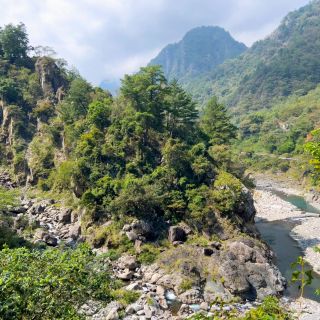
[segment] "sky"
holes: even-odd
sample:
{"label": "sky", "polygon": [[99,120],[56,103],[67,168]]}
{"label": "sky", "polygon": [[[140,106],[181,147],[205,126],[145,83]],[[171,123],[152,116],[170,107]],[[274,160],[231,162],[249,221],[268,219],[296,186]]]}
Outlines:
{"label": "sky", "polygon": [[275,29],[287,13],[307,4],[310,0],[0,0],[1,16],[1,25],[22,22],[26,25],[31,45],[51,46],[57,53],[58,57],[66,59],[70,66],[76,67],[84,77],[97,86],[102,80],[116,81],[125,74],[137,71],[141,66],[145,66],[167,44],[179,41],[187,31],[197,26],[210,25],[223,27],[237,40],[243,42],[249,47],[254,41],[263,39]]}

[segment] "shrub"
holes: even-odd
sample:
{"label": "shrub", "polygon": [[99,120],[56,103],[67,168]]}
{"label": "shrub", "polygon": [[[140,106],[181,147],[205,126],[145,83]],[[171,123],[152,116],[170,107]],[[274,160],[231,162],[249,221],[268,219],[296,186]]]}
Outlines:
{"label": "shrub", "polygon": [[33,319],[37,320],[62,319],[82,319],[76,308],[90,298],[107,302],[112,299],[112,290],[115,286],[109,275],[107,264],[91,253],[87,246],[81,246],[74,250],[69,249],[64,251],[58,249],[30,250],[26,248],[12,249],[6,248],[0,251],[0,294],[1,298],[0,313],[0,319]]}

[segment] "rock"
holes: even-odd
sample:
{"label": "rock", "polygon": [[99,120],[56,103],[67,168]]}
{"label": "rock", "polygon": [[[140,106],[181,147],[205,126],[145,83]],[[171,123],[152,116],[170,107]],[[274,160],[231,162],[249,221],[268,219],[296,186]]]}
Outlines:
{"label": "rock", "polygon": [[59,88],[65,86],[65,81],[61,75],[60,71],[55,62],[54,59],[47,57],[41,57],[37,59],[35,66],[37,74],[38,73],[43,94],[45,98],[50,97],[54,97],[58,89]]}
{"label": "rock", "polygon": [[251,191],[243,185],[242,187],[241,196],[241,201],[237,209],[237,215],[238,215],[246,222],[254,222],[254,218],[256,213],[256,210],[254,204],[254,202]]}
{"label": "rock", "polygon": [[116,301],[112,301],[112,302],[108,304],[105,308],[102,309],[92,317],[92,320],[116,320],[120,319],[118,312],[122,307],[120,303]]}
{"label": "rock", "polygon": [[116,309],[112,309],[114,310],[111,310],[107,316],[106,315],[105,320],[117,320],[119,319],[119,315],[117,310]]}
{"label": "rock", "polygon": [[69,237],[75,240],[79,238],[81,234],[81,226],[79,222],[76,223],[72,226],[69,228],[68,238]]}
{"label": "rock", "polygon": [[215,249],[218,250],[220,250],[222,246],[223,245],[219,242],[217,241],[213,241],[215,242],[210,243],[210,246]]}
{"label": "rock", "polygon": [[117,261],[117,266],[121,269],[127,269],[131,271],[133,271],[138,267],[138,263],[136,257],[129,255],[122,255]]}
{"label": "rock", "polygon": [[126,287],[127,292],[128,291],[136,291],[141,290],[141,284],[138,282],[134,282],[130,284]]}
{"label": "rock", "polygon": [[176,241],[172,242],[173,246],[177,247],[178,246],[182,245],[184,242],[182,241]]}
{"label": "rock", "polygon": [[62,209],[60,212],[59,217],[59,221],[64,224],[72,223],[71,222],[71,209]]}
{"label": "rock", "polygon": [[49,234],[46,234],[43,239],[47,245],[52,246],[57,246],[58,242],[58,239],[55,237]]}
{"label": "rock", "polygon": [[200,289],[196,289],[194,288],[189,290],[188,290],[180,295],[179,294],[179,299],[182,303],[189,304],[195,304],[200,303],[204,300],[202,298]]}
{"label": "rock", "polygon": [[225,301],[231,300],[232,296],[224,287],[221,282],[210,280],[212,279],[207,279],[203,290],[204,300],[209,303],[211,303],[217,299],[221,299]]}
{"label": "rock", "polygon": [[101,308],[101,304],[99,302],[91,300],[90,300],[85,303],[85,304],[80,307],[79,312],[81,314],[87,316],[92,316],[98,312]]}
{"label": "rock", "polygon": [[202,302],[200,305],[200,309],[206,311],[210,310],[208,309],[210,308],[208,303],[206,302]]}
{"label": "rock", "polygon": [[246,275],[246,271],[244,265],[239,263],[238,261],[234,261],[228,260],[223,263],[222,264],[219,269],[219,273],[224,280],[224,281],[223,285],[228,289],[229,289],[231,293],[236,295],[240,295],[244,293],[250,292],[251,286],[250,288],[250,284],[247,280]]}
{"label": "rock", "polygon": [[130,280],[132,279],[134,274],[133,273],[133,272],[129,270],[125,270],[122,272],[117,274],[117,278],[124,280]]}
{"label": "rock", "polygon": [[179,226],[171,226],[169,229],[169,234],[168,238],[171,243],[178,241],[185,242],[187,238],[187,236],[185,230]]}
{"label": "rock", "polygon": [[137,254],[140,254],[141,253],[141,249],[142,241],[140,240],[135,240],[135,244],[134,247]]}
{"label": "rock", "polygon": [[126,224],[122,229],[125,233],[130,241],[134,241],[139,240],[144,241],[148,239],[152,239],[154,235],[153,234],[153,229],[150,223],[147,222],[143,220],[136,220],[130,224]]}

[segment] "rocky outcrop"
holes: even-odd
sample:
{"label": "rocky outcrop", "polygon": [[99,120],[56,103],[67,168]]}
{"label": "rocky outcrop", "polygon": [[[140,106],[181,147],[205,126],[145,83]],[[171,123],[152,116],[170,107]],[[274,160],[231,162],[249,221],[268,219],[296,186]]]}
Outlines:
{"label": "rocky outcrop", "polygon": [[228,244],[227,250],[223,251],[219,259],[220,261],[219,273],[223,279],[223,284],[225,288],[229,290],[231,294],[252,300],[255,299],[262,299],[269,295],[278,295],[284,292],[286,282],[279,270],[272,264],[272,252],[266,247],[258,246],[252,240],[244,239],[240,241],[234,241]]}
{"label": "rocky outcrop", "polygon": [[[66,82],[62,76],[60,71],[58,67],[53,59],[48,57],[41,57],[36,61],[35,68],[40,80],[41,87],[45,98],[56,98],[61,100],[63,96],[63,87],[65,86]],[[55,95],[58,94],[58,97]]]}
{"label": "rocky outcrop", "polygon": [[136,220],[131,223],[124,226],[122,230],[124,231],[130,241],[134,241],[138,240],[143,241],[154,239],[156,236],[155,232],[152,225],[148,222],[143,220]]}
{"label": "rocky outcrop", "polygon": [[69,245],[73,245],[80,239],[81,233],[80,218],[78,213],[68,208],[61,207],[61,204],[53,200],[43,200],[23,199],[18,207],[9,207],[5,210],[4,214],[13,218],[13,227],[17,232],[19,234],[23,234],[24,230],[28,228],[34,230],[33,234],[27,240],[36,243],[43,243],[52,246],[57,246],[62,241]]}

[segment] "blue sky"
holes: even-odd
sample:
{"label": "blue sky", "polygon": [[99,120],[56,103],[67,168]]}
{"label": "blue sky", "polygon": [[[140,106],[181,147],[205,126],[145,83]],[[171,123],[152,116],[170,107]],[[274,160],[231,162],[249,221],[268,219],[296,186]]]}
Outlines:
{"label": "blue sky", "polygon": [[1,16],[1,24],[25,22],[32,45],[44,45],[52,47],[57,52],[59,57],[65,58],[69,63],[77,68],[83,76],[93,83],[98,84],[105,79],[112,81],[120,78],[126,73],[130,73],[147,64],[166,44],[179,41],[187,31],[194,27],[204,25],[217,25],[223,27],[232,34],[234,38],[250,46],[254,41],[262,39],[273,31],[287,13],[308,3],[309,0],[158,0],[0,0]]}

